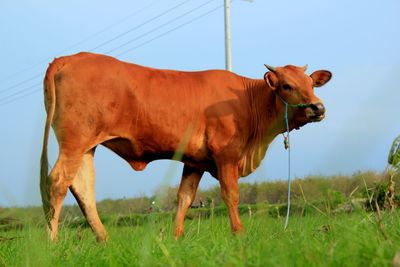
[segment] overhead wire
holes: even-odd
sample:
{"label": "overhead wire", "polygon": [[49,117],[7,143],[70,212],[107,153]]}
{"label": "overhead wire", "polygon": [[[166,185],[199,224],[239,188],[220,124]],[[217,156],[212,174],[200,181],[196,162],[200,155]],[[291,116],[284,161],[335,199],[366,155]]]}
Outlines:
{"label": "overhead wire", "polygon": [[14,94],[7,95],[7,96],[0,99],[0,101],[6,100],[18,95],[35,87],[37,87],[41,85],[42,83],[40,82],[38,83],[37,83],[21,90],[13,93]]}
{"label": "overhead wire", "polygon": [[[179,3],[179,4],[172,7],[163,12],[162,12],[148,20],[126,31],[116,36],[89,50],[87,51],[93,51],[115,40],[120,38],[125,35],[161,17],[169,13],[179,7],[192,0],[186,0],[184,1]],[[44,73],[39,73],[29,78],[10,86],[5,89],[0,91],[0,94],[11,90],[15,88],[36,78],[42,77]],[[102,29],[104,30],[99,31],[99,33],[106,31],[106,29]],[[128,17],[133,16],[133,14],[129,15],[131,16],[125,17],[125,21]],[[75,45],[77,44],[70,46],[69,48],[77,46]],[[82,42],[78,42],[78,43],[82,43],[85,41],[80,41]],[[117,24],[117,25],[120,23],[114,23],[114,25]],[[137,12],[133,13],[137,15]],[[111,26],[110,26],[106,28],[111,28]],[[36,66],[40,64],[35,65]],[[63,49],[66,50],[68,49]]]}
{"label": "overhead wire", "polygon": [[[37,93],[41,91],[40,89],[41,89],[40,85],[35,85],[35,86],[35,90],[27,91],[25,90],[26,93],[14,98],[8,100],[2,101],[5,99],[0,99],[0,107],[14,102],[31,95],[35,93]],[[36,88],[37,87],[39,87],[40,88]]]}
{"label": "overhead wire", "polygon": [[[160,1],[161,0],[154,0],[149,4],[142,8],[132,13],[131,13],[120,20],[112,24],[93,34],[67,47],[61,50],[57,53],[55,54],[61,54],[72,49],[81,45],[105,32],[118,25],[119,25],[127,20],[132,17],[146,10],[150,7],[154,5],[156,3]],[[0,80],[0,83],[2,83],[13,77],[30,70],[44,63],[48,62],[51,58],[52,57],[46,57],[39,61],[26,68],[20,70],[4,77]]]}
{"label": "overhead wire", "polygon": [[134,31],[145,25],[171,12],[177,8],[185,4],[191,0],[186,0],[182,2],[165,11],[149,19],[144,22],[139,24],[132,28],[131,28],[104,42],[89,50],[89,51],[93,51],[106,45],[112,42],[113,41],[118,39],[128,34],[129,33]]}
{"label": "overhead wire", "polygon": [[147,5],[141,9],[138,10],[132,13],[120,20],[95,33],[88,37],[68,47],[61,51],[60,50],[60,54],[64,52],[68,51],[98,36],[103,33],[120,24],[126,21],[130,18],[146,10],[150,7],[154,5],[156,3],[160,1],[161,0],[154,0],[156,1],[152,1],[149,5]]}
{"label": "overhead wire", "polygon": [[17,83],[5,89],[0,91],[0,95],[15,88],[20,86],[21,85],[38,78],[43,76],[43,73],[39,73],[41,74],[37,74],[20,82]]}
{"label": "overhead wire", "polygon": [[[210,14],[223,7],[223,4],[222,4],[187,21],[171,29],[148,40],[135,46],[128,49],[116,55],[116,56],[120,56],[127,53],[132,51],[147,44],[160,38],[185,26],[194,22]],[[27,90],[40,86],[41,82],[19,91],[13,94],[0,99],[0,106],[2,106],[16,101],[24,97],[31,95],[36,92],[40,92],[39,88],[32,91],[27,92]],[[215,0],[211,0],[207,2],[194,8],[167,22],[169,24],[187,15],[208,4]],[[20,85],[39,77],[44,74],[38,74],[8,88],[0,92],[0,94],[6,91],[8,91]],[[139,39],[159,29],[165,27],[165,23],[157,28],[154,28],[148,32],[144,34],[129,41],[130,44],[135,39]],[[112,52],[124,46],[125,44],[112,50],[108,51],[108,53]],[[115,37],[111,39],[115,40]],[[25,94],[21,93],[28,92]],[[11,98],[15,96],[18,97]],[[163,13],[167,12],[168,10],[164,12]],[[180,5],[174,6],[176,7]]]}
{"label": "overhead wire", "polygon": [[126,50],[116,55],[116,56],[120,56],[127,53],[132,51],[147,44],[164,36],[183,27],[200,19],[201,18],[214,12],[224,6],[222,5],[219,6],[200,15],[192,19],[169,30],[168,31],[158,35],[136,46]]}
{"label": "overhead wire", "polygon": [[207,5],[216,0],[210,0],[206,2],[182,14],[164,23],[160,26],[154,28],[149,31],[134,38],[106,52],[105,53],[105,54],[109,54],[121,48],[148,35],[162,28],[163,28],[176,21],[196,11],[202,7]]}

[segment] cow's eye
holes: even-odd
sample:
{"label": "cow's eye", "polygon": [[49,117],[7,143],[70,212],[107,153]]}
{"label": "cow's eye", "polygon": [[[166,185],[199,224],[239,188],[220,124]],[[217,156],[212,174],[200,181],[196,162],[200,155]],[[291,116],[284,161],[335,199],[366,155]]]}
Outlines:
{"label": "cow's eye", "polygon": [[282,87],[283,89],[288,91],[292,90],[292,87],[290,85],[286,84],[285,83]]}

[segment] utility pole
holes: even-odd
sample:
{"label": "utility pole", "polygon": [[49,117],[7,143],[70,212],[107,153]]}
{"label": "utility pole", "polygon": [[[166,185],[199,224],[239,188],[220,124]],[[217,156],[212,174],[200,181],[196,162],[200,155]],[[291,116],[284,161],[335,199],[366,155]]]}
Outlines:
{"label": "utility pole", "polygon": [[[232,71],[231,52],[231,42],[230,23],[230,1],[232,0],[224,0],[224,10],[225,30],[225,69],[229,71]],[[255,0],[243,0],[242,1],[252,2]]]}
{"label": "utility pole", "polygon": [[229,71],[232,71],[231,54],[231,43],[230,24],[230,0],[224,0],[224,9],[225,29],[225,69]]}

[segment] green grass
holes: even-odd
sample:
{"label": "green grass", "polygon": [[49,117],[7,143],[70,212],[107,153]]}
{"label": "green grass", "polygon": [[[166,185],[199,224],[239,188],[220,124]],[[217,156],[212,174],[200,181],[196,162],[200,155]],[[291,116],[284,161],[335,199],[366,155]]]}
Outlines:
{"label": "green grass", "polygon": [[28,224],[24,229],[0,232],[0,237],[18,237],[8,241],[0,241],[0,266],[390,266],[400,244],[400,212],[383,214],[383,228],[388,237],[386,241],[377,223],[376,213],[361,212],[331,216],[319,214],[311,214],[304,217],[296,216],[291,217],[288,230],[283,231],[283,218],[274,218],[259,214],[252,217],[242,216],[246,229],[246,233],[235,237],[230,234],[229,223],[226,216],[217,216],[213,218],[186,220],[186,234],[180,241],[173,240],[173,224],[170,216],[133,227],[121,225],[117,226],[110,219],[106,224],[111,240],[106,244],[97,244],[89,228],[78,228],[65,225],[61,226],[59,243],[53,244],[47,240],[43,227]]}

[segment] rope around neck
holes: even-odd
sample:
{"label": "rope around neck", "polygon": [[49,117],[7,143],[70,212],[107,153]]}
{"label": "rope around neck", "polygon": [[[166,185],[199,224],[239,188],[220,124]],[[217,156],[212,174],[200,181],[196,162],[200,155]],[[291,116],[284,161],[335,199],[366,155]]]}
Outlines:
{"label": "rope around neck", "polygon": [[291,202],[291,164],[290,145],[289,129],[288,114],[288,108],[289,104],[285,101],[282,98],[282,100],[285,104],[285,113],[284,118],[286,126],[287,134],[285,138],[285,148],[287,148],[288,152],[288,191],[287,195],[288,199],[287,204],[287,210],[285,222],[284,226],[284,230],[286,230],[288,225]]}
{"label": "rope around neck", "polygon": [[302,103],[298,104],[290,104],[286,101],[276,92],[276,94],[279,98],[285,105],[285,111],[284,118],[286,129],[286,137],[284,134],[284,139],[285,149],[287,149],[288,153],[288,180],[287,207],[286,217],[284,226],[284,230],[286,230],[288,226],[290,212],[291,202],[291,161],[290,142],[290,138],[289,131],[290,133],[288,114],[288,109],[290,105],[290,107],[301,108],[306,108],[311,106],[311,104],[306,104]]}

